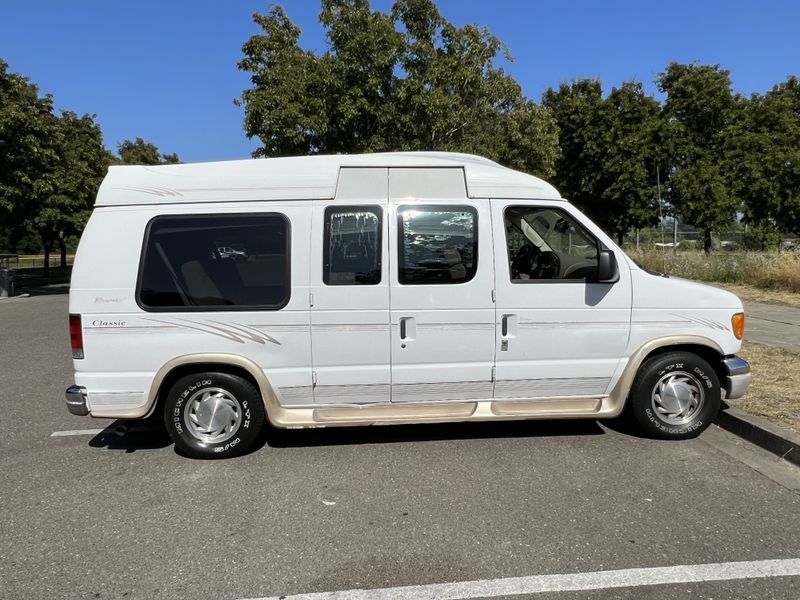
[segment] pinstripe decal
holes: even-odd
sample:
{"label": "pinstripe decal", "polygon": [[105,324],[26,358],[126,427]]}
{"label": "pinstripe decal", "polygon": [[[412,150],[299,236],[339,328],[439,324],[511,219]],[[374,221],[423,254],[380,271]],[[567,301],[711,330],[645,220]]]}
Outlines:
{"label": "pinstripe decal", "polygon": [[677,320],[645,319],[632,321],[632,325],[641,325],[668,326],[687,326],[693,324],[720,331],[728,331],[731,329],[723,324],[713,320],[689,315],[670,313],[670,316],[679,319]]}
{"label": "pinstripe decal", "polygon": [[613,328],[628,328],[628,321],[519,321],[517,326],[521,329],[548,329],[557,328],[561,329],[574,328],[594,327]]}
{"label": "pinstripe decal", "polygon": [[322,323],[316,323],[312,324],[312,330],[323,332],[347,331],[351,332],[358,331],[389,331],[389,322],[384,323],[356,323],[344,324]]}
{"label": "pinstripe decal", "polygon": [[176,317],[175,320],[180,322],[169,321],[151,318],[144,318],[143,320],[170,325],[174,325],[182,328],[194,330],[224,338],[234,342],[243,344],[247,341],[251,341],[262,345],[269,342],[280,346],[280,342],[271,336],[263,332],[242,324],[222,323],[215,321],[200,322]]}
{"label": "pinstripe decal", "polygon": [[[417,322],[417,328],[420,329],[456,330],[494,330],[496,326],[494,322],[469,322],[465,323],[447,322]],[[400,325],[397,323],[392,323],[392,328],[397,329]]]}

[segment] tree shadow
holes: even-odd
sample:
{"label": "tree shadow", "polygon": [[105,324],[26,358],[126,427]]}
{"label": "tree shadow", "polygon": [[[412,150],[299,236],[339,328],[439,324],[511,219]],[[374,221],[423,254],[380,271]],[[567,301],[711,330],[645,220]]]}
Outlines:
{"label": "tree shadow", "polygon": [[34,297],[41,296],[64,295],[69,294],[69,284],[67,283],[40,285],[35,286],[21,285],[17,282],[15,285],[14,295],[10,298]]}

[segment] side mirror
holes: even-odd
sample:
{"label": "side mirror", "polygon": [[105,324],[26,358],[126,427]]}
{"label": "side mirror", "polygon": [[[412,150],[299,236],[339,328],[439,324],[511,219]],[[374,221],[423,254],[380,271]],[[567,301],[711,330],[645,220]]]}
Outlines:
{"label": "side mirror", "polygon": [[602,283],[616,283],[619,279],[619,270],[615,254],[612,250],[604,248],[600,250],[598,257],[598,261],[597,282]]}

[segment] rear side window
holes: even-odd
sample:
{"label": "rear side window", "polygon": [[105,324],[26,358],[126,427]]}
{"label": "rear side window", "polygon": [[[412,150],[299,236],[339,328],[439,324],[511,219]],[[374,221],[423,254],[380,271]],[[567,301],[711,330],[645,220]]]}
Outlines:
{"label": "rear side window", "polygon": [[148,310],[225,310],[251,308],[278,309],[286,305],[290,297],[289,264],[290,233],[287,218],[276,214],[252,215],[204,215],[156,217],[147,228],[137,294],[139,305]]}
{"label": "rear side window", "polygon": [[406,206],[398,209],[399,257],[398,279],[401,284],[453,284],[469,282],[474,276],[477,268],[478,231],[477,212],[470,206]]}
{"label": "rear side window", "polygon": [[327,285],[375,285],[381,282],[381,209],[377,207],[337,207],[327,207],[325,211],[323,282]]}

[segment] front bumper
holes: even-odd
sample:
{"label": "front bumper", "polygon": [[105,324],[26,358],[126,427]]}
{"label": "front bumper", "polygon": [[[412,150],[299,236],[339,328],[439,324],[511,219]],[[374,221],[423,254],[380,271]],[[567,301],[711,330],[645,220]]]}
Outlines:
{"label": "front bumper", "polygon": [[735,355],[723,358],[723,364],[726,374],[724,385],[726,393],[726,399],[737,399],[742,397],[746,391],[751,381],[752,377],[750,366],[748,362]]}
{"label": "front bumper", "polygon": [[86,389],[78,386],[72,385],[65,391],[65,403],[70,413],[80,416],[85,416],[89,414],[89,410],[87,400]]}

